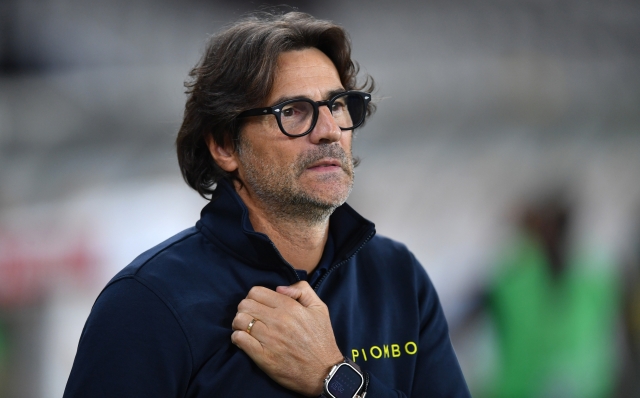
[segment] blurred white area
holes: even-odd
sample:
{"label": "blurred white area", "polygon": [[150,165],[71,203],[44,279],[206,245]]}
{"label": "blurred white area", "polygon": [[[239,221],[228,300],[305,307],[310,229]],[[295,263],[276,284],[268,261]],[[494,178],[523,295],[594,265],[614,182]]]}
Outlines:
{"label": "blurred white area", "polygon": [[[73,361],[79,337],[93,302],[104,285],[121,269],[145,250],[152,247],[182,230],[193,226],[205,201],[188,190],[181,180],[156,178],[143,181],[115,184],[81,191],[58,202],[5,209],[0,215],[0,224],[4,233],[8,231],[13,242],[24,249],[13,249],[14,258],[22,258],[23,271],[12,274],[12,280],[0,280],[0,289],[6,283],[15,286],[16,281],[25,280],[21,290],[11,289],[3,296],[5,305],[10,307],[9,318],[22,328],[33,329],[32,333],[15,335],[16,346],[36,346],[35,350],[22,354],[16,365],[19,371],[17,383],[10,385],[8,396],[61,397]],[[77,251],[79,246],[83,252],[77,267],[69,266],[74,256],[64,254]],[[11,251],[4,248],[0,262],[0,269],[7,264],[7,254]],[[25,318],[20,308],[26,308],[32,315]],[[29,277],[21,276],[30,266]],[[26,383],[33,379],[37,383]]]}
{"label": "blurred white area", "polygon": [[[377,225],[379,233],[406,243],[429,272],[439,292],[450,322],[454,325],[464,312],[466,300],[487,280],[496,254],[511,234],[512,216],[522,201],[545,194],[549,189],[566,188],[578,207],[575,246],[586,246],[618,263],[629,249],[640,198],[640,4],[628,1],[582,3],[575,1],[473,2],[460,0],[427,2],[300,2],[300,9],[344,25],[352,35],[355,58],[377,81],[378,111],[356,137],[355,152],[363,158],[349,203]],[[205,201],[181,181],[173,146],[184,105],[183,83],[209,35],[255,7],[256,3],[145,1],[82,2],[67,0],[30,1],[6,0],[0,6],[0,196],[0,270],[23,263],[23,273],[0,282],[24,294],[3,302],[0,319],[10,338],[8,384],[0,387],[0,397],[60,397],[63,391],[84,321],[102,285],[138,254],[196,222]],[[15,288],[15,280],[26,281],[22,290]]]}
{"label": "blurred white area", "polygon": [[540,144],[521,139],[492,139],[467,147],[444,142],[438,139],[428,140],[422,145],[404,148],[392,148],[365,157],[357,173],[355,190],[350,203],[364,215],[376,221],[378,232],[405,242],[427,269],[438,290],[451,323],[468,298],[466,294],[478,289],[486,282],[493,260],[509,237],[518,206],[528,199],[541,197],[560,187],[579,197],[575,243],[610,259],[617,259],[629,246],[635,219],[631,217],[640,201],[640,136],[610,141],[606,146],[559,140]]}

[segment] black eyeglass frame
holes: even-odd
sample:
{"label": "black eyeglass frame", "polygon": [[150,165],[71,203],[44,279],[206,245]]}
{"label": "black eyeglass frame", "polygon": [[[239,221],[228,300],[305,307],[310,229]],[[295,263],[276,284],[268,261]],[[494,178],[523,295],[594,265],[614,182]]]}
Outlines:
{"label": "black eyeglass frame", "polygon": [[[287,100],[270,107],[255,108],[241,112],[236,118],[241,118],[273,114],[276,118],[279,127],[282,133],[292,138],[306,136],[315,128],[318,119],[320,106],[327,106],[332,114],[332,105],[338,98],[350,95],[359,95],[363,100],[363,111],[361,119],[351,127],[347,128],[340,127],[342,131],[353,130],[362,125],[366,119],[367,107],[372,98],[370,93],[355,91],[346,91],[337,94],[328,100],[318,101],[314,101],[308,98],[299,98]],[[303,133],[299,134],[293,134],[287,133],[282,125],[281,118],[281,114],[282,108],[288,104],[302,101],[311,104],[313,109],[313,118],[309,129]]]}

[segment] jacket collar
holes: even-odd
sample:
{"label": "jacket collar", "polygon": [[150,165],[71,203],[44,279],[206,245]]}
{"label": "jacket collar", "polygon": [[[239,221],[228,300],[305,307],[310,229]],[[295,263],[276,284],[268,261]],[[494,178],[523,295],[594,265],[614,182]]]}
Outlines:
{"label": "jacket collar", "polygon": [[[201,213],[201,218],[195,226],[208,238],[221,249],[233,256],[255,267],[265,269],[277,269],[289,275],[296,275],[293,267],[285,261],[267,235],[254,231],[249,219],[248,210],[230,182],[223,180],[218,182],[216,192],[211,202],[204,207]],[[331,267],[335,267],[355,254],[375,233],[375,225],[361,216],[346,203],[336,209],[330,218],[329,232],[334,242],[335,254]]]}

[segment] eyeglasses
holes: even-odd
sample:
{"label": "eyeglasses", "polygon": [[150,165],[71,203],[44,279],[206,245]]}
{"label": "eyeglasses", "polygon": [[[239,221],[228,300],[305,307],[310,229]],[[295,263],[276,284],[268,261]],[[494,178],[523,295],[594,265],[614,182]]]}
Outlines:
{"label": "eyeglasses", "polygon": [[340,130],[352,130],[360,126],[365,120],[367,106],[371,99],[371,94],[355,91],[347,91],[336,95],[326,101],[314,101],[307,98],[291,99],[269,107],[250,109],[239,114],[238,118],[271,114],[275,115],[281,132],[290,137],[299,137],[309,134],[316,125],[319,113],[319,106],[327,106]]}

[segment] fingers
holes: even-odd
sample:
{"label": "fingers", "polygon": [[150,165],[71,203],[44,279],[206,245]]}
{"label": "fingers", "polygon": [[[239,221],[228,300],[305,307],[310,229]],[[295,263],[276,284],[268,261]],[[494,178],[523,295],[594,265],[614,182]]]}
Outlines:
{"label": "fingers", "polygon": [[[244,325],[244,328],[254,317],[265,322],[274,316],[274,310],[279,307],[294,304],[299,305],[295,301],[271,290],[261,287],[253,287],[250,291],[247,297],[240,302],[238,306],[238,314],[246,314],[249,318]],[[243,330],[242,323],[238,328],[238,330]]]}
{"label": "fingers", "polygon": [[325,305],[322,301],[311,287],[306,281],[301,281],[289,286],[279,286],[276,288],[276,292],[289,297],[297,301],[305,307],[309,307],[319,305]]}
{"label": "fingers", "polygon": [[242,350],[264,371],[274,380],[285,387],[308,396],[317,395],[321,384],[322,377],[326,376],[327,369],[338,361],[342,356],[335,340],[327,307],[306,282],[299,282],[290,286],[281,286],[275,291],[260,287],[253,287],[246,298],[239,303],[237,313],[232,322],[233,332],[231,336],[232,343]]}
{"label": "fingers", "polygon": [[236,330],[232,333],[231,337],[232,343],[236,345],[251,357],[255,362],[255,358],[262,353],[263,347],[261,343],[256,339],[250,335],[245,331]]}
{"label": "fingers", "polygon": [[269,315],[273,312],[273,308],[270,307],[251,299],[245,298],[239,303],[238,308],[238,313],[244,313],[249,314],[256,318],[261,319],[265,319],[269,318]]}
{"label": "fingers", "polygon": [[249,299],[271,308],[276,308],[291,304],[290,300],[286,297],[281,294],[279,294],[272,290],[264,287],[258,286],[254,286],[249,292],[245,300]]}
{"label": "fingers", "polygon": [[[318,305],[325,305],[322,301],[311,287],[306,281],[301,281],[289,286],[278,286],[275,291],[260,286],[256,286],[251,289],[245,300],[241,303],[249,304],[250,300],[271,308],[278,308],[292,305],[291,298],[306,307]],[[253,307],[246,306],[246,310],[253,309]]]}
{"label": "fingers", "polygon": [[[244,331],[252,335],[258,331],[261,327],[265,326],[263,322],[261,322],[259,318],[247,313],[242,313],[238,312],[232,322],[232,327],[234,331]],[[248,331],[249,326],[254,319],[256,319],[252,326],[250,331]]]}
{"label": "fingers", "polygon": [[[251,337],[262,342],[258,336],[268,336],[269,323],[277,322],[282,322],[282,315],[293,312],[293,306],[302,308],[300,304],[294,300],[288,297],[263,287],[256,286],[252,288],[246,298],[241,301],[238,306],[238,311],[232,322],[232,328],[234,331],[247,333],[247,336],[243,336],[244,339]],[[257,319],[248,334],[247,328],[253,319]],[[285,311],[278,311],[279,308]]]}

